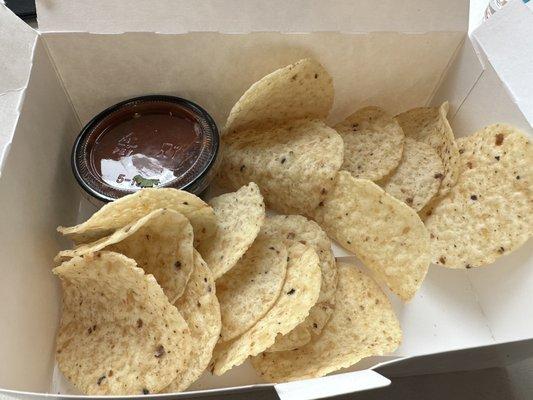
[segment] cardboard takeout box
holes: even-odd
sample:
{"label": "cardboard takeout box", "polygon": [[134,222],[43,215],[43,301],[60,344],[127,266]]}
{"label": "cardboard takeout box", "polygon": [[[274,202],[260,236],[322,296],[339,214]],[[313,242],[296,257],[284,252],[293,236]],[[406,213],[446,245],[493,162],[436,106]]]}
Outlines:
{"label": "cardboard takeout box", "polygon": [[[307,56],[315,57],[327,68],[334,80],[336,99],[330,122],[335,122],[363,105],[379,105],[394,114],[412,107],[450,101],[450,122],[457,136],[466,135],[489,123],[507,122],[533,134],[533,79],[530,66],[533,61],[533,48],[527,38],[533,37],[533,9],[516,0],[467,37],[468,2],[463,0],[353,1],[212,0],[155,2],[115,0],[73,1],[39,0],[38,7],[40,31],[34,31],[0,5],[0,208],[3,217],[0,226],[0,394],[16,397],[60,397],[74,393],[54,370],[54,338],[59,316],[60,297],[59,282],[51,273],[53,255],[66,244],[55,231],[56,226],[75,224],[87,207],[70,169],[71,144],[83,125],[99,111],[126,98],[148,94],[173,94],[201,103],[221,125],[233,104],[250,84],[272,70]],[[404,331],[404,343],[394,355],[367,359],[340,374],[314,380],[265,386],[246,363],[220,378],[207,374],[191,388],[196,396],[223,398],[223,393],[248,392],[255,398],[310,399],[380,387],[390,383],[389,378],[400,375],[475,368],[509,363],[533,355],[533,322],[530,303],[533,290],[531,242],[490,266],[474,270],[453,270],[432,266],[421,290],[408,305],[392,299]],[[179,397],[192,397],[193,393],[182,393]]]}

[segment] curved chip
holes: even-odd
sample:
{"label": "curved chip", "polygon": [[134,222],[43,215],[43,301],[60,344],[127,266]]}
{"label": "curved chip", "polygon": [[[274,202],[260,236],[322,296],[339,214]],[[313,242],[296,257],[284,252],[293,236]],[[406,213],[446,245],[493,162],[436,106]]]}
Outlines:
{"label": "curved chip", "polygon": [[209,202],[216,214],[217,233],[214,237],[199,243],[197,249],[213,272],[213,277],[217,279],[232,268],[252,244],[257,236],[265,217],[265,205],[258,186],[252,182],[233,193],[227,193],[214,198]]}
{"label": "curved chip", "polygon": [[402,335],[399,323],[388,299],[376,283],[353,265],[338,263],[339,279],[336,306],[333,315],[320,336],[314,337],[310,343],[303,347],[292,351],[269,353],[264,353],[252,359],[252,364],[262,378],[269,382],[283,382],[320,377],[337,370],[351,366],[366,357],[386,354],[395,351],[401,342]]}
{"label": "curved chip", "polygon": [[291,331],[285,335],[278,335],[275,342],[272,346],[265,350],[265,352],[269,352],[288,351],[296,349],[305,345],[311,341],[312,337],[310,330],[306,325],[305,327],[305,320],[304,323],[297,326]]}
{"label": "curved chip", "polygon": [[341,137],[333,130],[320,121],[300,120],[285,126],[264,130],[241,131],[224,137],[223,141],[225,145],[218,181],[224,186],[233,189],[252,181],[259,186],[268,206],[279,212],[287,214],[309,214],[325,196],[331,186],[335,174],[340,168],[343,158],[343,143]]}
{"label": "curved chip", "polygon": [[526,242],[533,235],[533,151],[527,136],[517,129],[506,125],[491,125],[460,141],[462,171],[457,184],[448,195],[437,203],[425,222],[431,236],[431,249],[433,262],[449,268],[469,268],[483,266],[493,262],[498,258],[513,251]]}
{"label": "curved chip", "polygon": [[242,335],[232,341],[220,343],[216,346],[213,358],[214,363],[213,372],[217,375],[221,375],[233,367],[242,364],[250,356],[256,355],[268,348],[274,343],[277,334],[286,334],[305,319],[308,314],[309,310],[318,298],[321,279],[318,257],[312,248],[296,243],[288,249],[289,257],[286,279],[281,294],[273,306],[262,319]]}
{"label": "curved chip", "polygon": [[340,171],[337,176],[334,187],[322,205],[315,210],[315,218],[331,237],[336,239],[340,245],[357,255],[366,267],[370,268],[378,280],[382,281],[403,300],[410,300],[421,285],[429,267],[430,257],[429,233],[415,211],[404,203],[392,197],[371,181],[353,178],[348,172]]}
{"label": "curved chip", "polygon": [[63,288],[62,315],[56,343],[56,358],[60,371],[82,392],[89,395],[139,395],[158,392],[167,386],[179,372],[186,369],[189,361],[191,346],[189,329],[177,309],[171,305],[153,276],[145,274],[143,270],[136,267],[135,261],[117,253],[104,251],[73,258],[52,271],[60,277]]}
{"label": "curved chip", "polygon": [[354,177],[376,181],[388,175],[399,163],[402,157],[404,134],[398,122],[383,110],[377,107],[370,106],[359,110],[334,127],[344,140],[344,160],[342,169],[350,172]]}
{"label": "curved chip", "polygon": [[270,127],[282,124],[292,120],[307,118],[326,119],[333,104],[334,93],[332,79],[326,70],[316,61],[312,59],[303,59],[295,63],[275,71],[255,83],[247,90],[233,107],[228,117],[224,132],[233,132],[240,130],[259,127]]}
{"label": "curved chip", "polygon": [[394,197],[402,201],[417,211],[421,210],[437,193],[444,175],[443,164],[440,157],[432,147],[425,143],[416,141],[410,138],[405,138],[402,160],[394,172],[390,175],[378,183],[388,193]]}
{"label": "curved chip", "polygon": [[155,210],[165,208],[180,212],[188,218],[194,230],[195,240],[200,240],[210,237],[215,233],[216,221],[213,210],[203,201],[198,197],[186,191],[169,188],[147,188],[123,197],[105,205],[85,222],[72,227],[58,227],[58,231],[71,239],[77,244],[91,242],[111,234],[116,230],[136,221]]}
{"label": "curved chip", "polygon": [[221,327],[220,309],[215,290],[215,284],[211,271],[199,254],[195,251],[195,267],[184,293],[175,305],[189,326],[192,340],[191,358],[187,369],[179,372],[176,378],[164,391],[168,393],[184,391],[199,378],[210,362],[213,350],[219,338]]}
{"label": "curved chip", "polygon": [[426,143],[434,148],[440,156],[443,163],[444,171],[444,175],[439,189],[438,196],[443,196],[450,191],[457,181],[459,173],[459,155],[453,132],[447,119],[447,115],[449,106],[447,101],[437,108],[425,107],[412,109],[400,114],[396,117],[406,136],[418,141]]}
{"label": "curved chip", "polygon": [[244,255],[230,271],[217,280],[217,295],[220,302],[222,321],[221,341],[228,341],[237,337],[249,329],[267,313],[280,295],[285,279],[287,268],[287,249],[281,239],[273,238],[260,234],[252,245]]}
{"label": "curved chip", "polygon": [[158,209],[143,217],[134,223],[116,231],[111,235],[92,243],[81,245],[71,250],[63,250],[56,256],[55,261],[60,262],[73,257],[83,256],[101,250],[107,250],[121,253],[135,260],[138,266],[154,276],[171,302],[175,301],[183,292],[193,269],[193,231],[188,219],[177,211]]}
{"label": "curved chip", "polygon": [[329,318],[335,305],[335,293],[337,285],[337,276],[336,265],[331,248],[331,241],[317,223],[299,215],[279,215],[267,217],[261,232],[276,237],[283,237],[288,245],[295,241],[312,247],[318,255],[322,278],[322,282],[318,301],[311,309],[308,317],[299,327],[298,332],[278,337],[273,348],[267,351],[280,351],[278,349],[285,349],[296,348],[304,344],[305,338],[310,339],[310,333],[318,336]]}
{"label": "curved chip", "polygon": [[[483,128],[469,136],[463,137],[458,139],[460,158],[461,171],[469,170],[482,166],[495,166],[502,165],[507,170],[525,170],[528,177],[533,167],[533,152],[530,141],[527,135],[520,130],[508,124],[493,124]],[[522,186],[527,187],[528,182],[521,179],[517,179]]]}

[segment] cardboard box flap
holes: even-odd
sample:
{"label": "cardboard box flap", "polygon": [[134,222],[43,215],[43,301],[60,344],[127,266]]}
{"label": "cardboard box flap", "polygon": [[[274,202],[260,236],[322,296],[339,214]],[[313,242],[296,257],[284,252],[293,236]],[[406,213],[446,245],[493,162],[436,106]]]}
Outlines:
{"label": "cardboard box flap", "polygon": [[520,109],[531,126],[533,126],[533,70],[530,63],[533,58],[533,47],[530,42],[533,35],[533,2],[528,6],[520,0],[514,0],[474,31],[472,35],[479,47],[493,67],[505,86],[510,96]]}
{"label": "cardboard box flap", "polygon": [[[210,32],[198,32],[183,34],[127,33],[119,34],[68,33],[62,32],[42,35],[80,120],[84,124],[100,111],[124,99],[147,94],[168,94],[186,98],[201,104],[222,127],[231,108],[247,88],[268,73],[305,57],[313,57],[323,64],[332,76],[335,87],[335,104],[330,117],[331,124],[339,121],[359,107],[378,104],[393,114],[409,108],[427,104],[431,98],[458,47],[464,39],[465,32],[430,32],[423,34],[409,34],[393,32],[376,32],[365,34],[348,34],[336,32],[316,32],[303,35],[262,32],[243,34],[225,34]],[[97,68],[104,62],[106,68]]]}
{"label": "cardboard box flap", "polygon": [[243,33],[253,31],[307,32],[316,31],[368,32],[375,31],[423,32],[432,31],[466,31],[468,24],[468,0],[407,0],[400,3],[395,0],[363,0],[356,2],[349,0],[297,0],[288,2],[284,0],[229,0],[225,1],[213,0],[161,0],[155,1],[133,0],[74,0],[70,1],[48,0],[37,0],[36,4],[40,31],[83,31],[107,33],[138,31],[150,31],[164,33],[179,33],[191,31],[216,31],[232,33]]}
{"label": "cardboard box flap", "polygon": [[0,168],[3,164],[7,149],[11,140],[18,116],[18,107],[30,73],[32,53],[37,33],[21,20],[2,4],[0,3],[0,114]]}
{"label": "cardboard box flap", "polygon": [[37,35],[37,33],[8,9],[7,7],[0,3],[0,69],[2,72],[0,75],[0,96],[5,94],[6,92],[20,90],[24,88],[27,82],[31,65],[31,61],[33,48]]}
{"label": "cardboard box flap", "polygon": [[9,143],[10,150],[5,159],[0,178],[0,208],[3,212],[0,233],[0,252],[2,259],[0,266],[0,317],[2,324],[0,331],[0,388],[43,392],[48,391],[54,356],[54,337],[59,316],[60,294],[57,280],[51,272],[53,257],[62,245],[54,231],[60,219],[72,224],[78,209],[73,204],[79,201],[78,188],[69,170],[70,151],[75,134],[80,128],[42,41],[37,39],[29,80],[23,92],[23,99],[13,136]]}
{"label": "cardboard box flap", "polygon": [[335,396],[388,386],[392,381],[372,370],[365,370],[363,371],[358,371],[347,374],[330,375],[325,377],[285,383],[276,384],[275,388],[280,400],[309,400],[333,397]]}

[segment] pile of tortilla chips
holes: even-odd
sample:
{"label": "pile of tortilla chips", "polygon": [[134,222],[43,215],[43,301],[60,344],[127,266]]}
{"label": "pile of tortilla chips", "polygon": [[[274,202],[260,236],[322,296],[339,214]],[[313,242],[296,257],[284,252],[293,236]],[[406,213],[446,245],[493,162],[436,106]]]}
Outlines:
{"label": "pile of tortilla chips", "polygon": [[531,182],[533,151],[526,135],[515,128],[504,124],[490,125],[468,137],[456,139],[447,118],[449,107],[447,101],[439,107],[422,107],[409,110],[394,117],[378,107],[370,106],[359,109],[331,128],[324,122],[333,103],[333,86],[326,70],[314,60],[305,59],[272,73],[250,87],[232,109],[225,129],[222,166],[219,172],[219,184],[234,189],[251,181],[257,183],[269,207],[280,213],[295,213],[311,217],[339,244],[356,255],[376,278],[404,300],[411,299],[423,281],[430,261],[449,268],[470,268],[486,265],[524,244],[533,232],[533,198]]}
{"label": "pile of tortilla chips", "polygon": [[[83,224],[58,230],[76,243],[75,248],[58,253],[54,271],[63,285],[63,311],[57,339],[56,357],[60,370],[81,392],[93,395],[122,395],[185,391],[206,369],[219,376],[248,360],[265,381],[280,382],[319,377],[354,364],[363,358],[396,351],[402,337],[400,326],[381,284],[406,301],[412,299],[422,283],[431,261],[450,268],[470,268],[487,264],[522,245],[533,233],[531,179],[533,155],[528,139],[516,129],[505,125],[492,125],[468,137],[456,140],[447,119],[448,103],[436,108],[417,108],[393,117],[378,107],[364,107],[330,128],[325,122],[334,101],[332,78],[320,63],[308,58],[271,73],[250,87],[231,110],[224,132],[218,183],[233,191],[205,202],[194,195],[174,189],[145,189],[106,205]],[[334,259],[331,238],[358,257],[364,268]],[[280,215],[265,215],[267,207]]]}

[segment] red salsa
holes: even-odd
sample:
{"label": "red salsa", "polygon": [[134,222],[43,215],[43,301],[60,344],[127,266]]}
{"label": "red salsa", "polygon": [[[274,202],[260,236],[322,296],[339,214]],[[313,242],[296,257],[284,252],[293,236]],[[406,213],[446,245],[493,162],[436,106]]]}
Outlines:
{"label": "red salsa", "polygon": [[171,187],[188,190],[198,195],[206,188],[213,174],[219,143],[218,131],[215,123],[208,113],[196,104],[180,98],[168,96],[145,96],[120,103],[105,110],[90,121],[77,138],[73,151],[73,169],[77,180],[88,193],[100,200],[109,201],[146,187]]}

